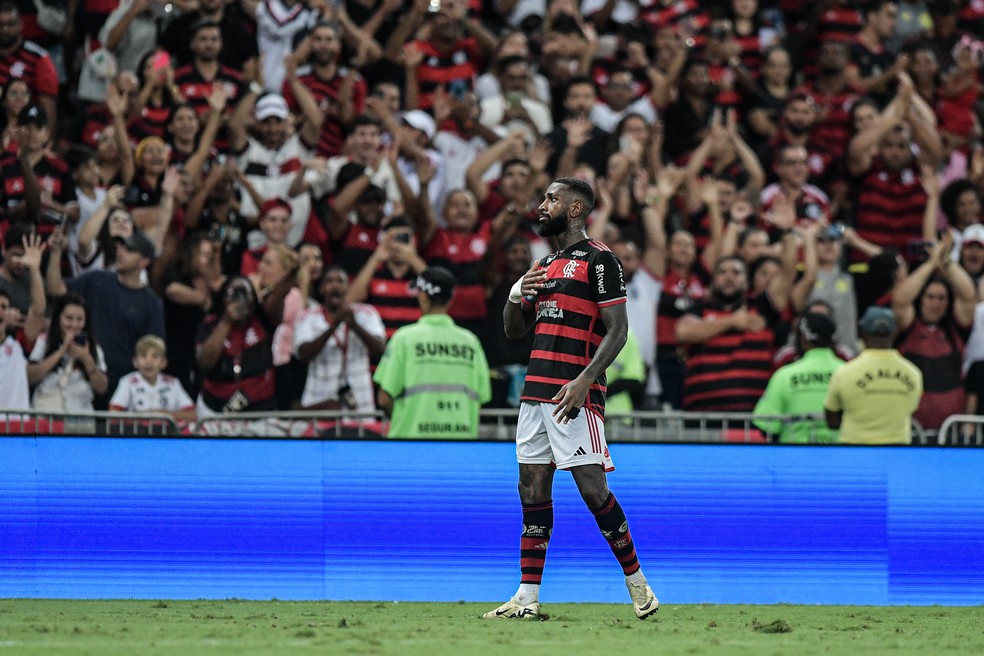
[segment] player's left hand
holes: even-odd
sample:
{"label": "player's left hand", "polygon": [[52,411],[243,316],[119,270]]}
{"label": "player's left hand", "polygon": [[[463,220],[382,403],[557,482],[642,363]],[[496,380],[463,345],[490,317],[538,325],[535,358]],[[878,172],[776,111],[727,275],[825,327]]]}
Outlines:
{"label": "player's left hand", "polygon": [[580,376],[562,386],[552,400],[558,403],[552,415],[558,423],[566,424],[576,417],[587,398],[591,381]]}

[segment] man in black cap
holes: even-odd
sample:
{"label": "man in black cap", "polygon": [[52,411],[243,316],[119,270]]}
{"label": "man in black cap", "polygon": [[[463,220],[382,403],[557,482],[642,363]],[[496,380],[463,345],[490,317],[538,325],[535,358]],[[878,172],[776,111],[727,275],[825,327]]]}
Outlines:
{"label": "man in black cap", "polygon": [[[754,415],[822,415],[824,401],[832,374],[845,363],[833,351],[833,337],[837,326],[831,317],[817,312],[807,312],[798,323],[798,348],[803,355],[800,359],[780,368],[772,374],[766,390],[754,408]],[[813,442],[832,443],[837,441],[837,432],[814,421],[783,422],[778,420],[758,419],[754,423],[760,428],[778,437],[781,443],[800,443]]]}
{"label": "man in black cap", "polygon": [[[49,117],[44,107],[38,104],[30,104],[21,109],[17,117],[17,141],[19,149],[18,154],[0,158],[0,176],[4,181],[2,193],[3,204],[9,211],[19,206],[32,204],[32,190],[37,188],[41,211],[37,213],[37,231],[44,236],[51,234],[55,226],[65,222],[73,223],[79,220],[79,208],[68,164],[61,158],[48,151],[50,132],[48,125]],[[29,168],[34,180],[29,180],[25,174]],[[35,222],[35,216],[26,216],[27,221]]]}
{"label": "man in black cap", "polygon": [[[135,344],[144,335],[165,336],[162,301],[147,286],[144,272],[155,257],[155,247],[148,237],[137,229],[127,238],[117,238],[115,269],[89,271],[65,283],[61,274],[60,257],[66,245],[64,234],[58,231],[49,242],[51,252],[47,274],[49,293],[57,298],[69,292],[80,295],[85,299],[97,341],[103,348],[108,369],[109,382],[108,389],[115,390],[120,378],[131,371]],[[106,398],[96,402],[105,406]]]}
{"label": "man in black cap", "polygon": [[903,357],[892,346],[898,327],[891,309],[873,306],[866,310],[859,323],[860,332],[865,348],[859,356],[839,369],[832,375],[824,405],[828,428],[840,428],[840,442],[851,444],[911,444],[911,418],[918,406],[923,389],[923,378],[919,369]]}
{"label": "man in black cap", "polygon": [[420,273],[411,284],[423,315],[416,323],[400,328],[393,335],[373,378],[380,388],[378,405],[392,416],[388,438],[477,438],[479,406],[491,399],[490,377],[487,362],[479,340],[473,333],[456,325],[447,313],[456,281],[449,271],[440,267],[429,267]]}

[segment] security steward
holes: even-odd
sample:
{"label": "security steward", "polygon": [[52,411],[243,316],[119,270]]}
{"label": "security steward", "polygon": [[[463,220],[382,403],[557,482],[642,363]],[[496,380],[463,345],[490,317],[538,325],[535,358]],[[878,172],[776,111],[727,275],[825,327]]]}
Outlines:
{"label": "security steward", "polygon": [[416,322],[398,329],[391,338],[373,378],[379,387],[378,406],[392,417],[387,438],[437,438],[456,439],[477,437],[479,408],[491,398],[489,368],[479,340],[473,333],[454,324],[447,312],[456,282],[453,275],[443,267],[429,267],[419,274],[411,286],[415,291],[423,316]]}
{"label": "security steward", "polygon": [[[845,363],[833,351],[833,338],[837,325],[829,316],[819,313],[805,313],[798,323],[798,348],[803,355],[800,359],[776,370],[770,379],[766,391],[754,407],[754,415],[824,415],[824,399],[833,373]],[[754,419],[755,425],[778,438],[781,443],[836,443],[838,431],[827,427],[822,420],[810,420],[783,422],[776,420]]]}
{"label": "security steward", "polygon": [[842,366],[833,374],[824,405],[828,427],[840,429],[840,444],[911,444],[911,418],[918,406],[923,389],[923,379],[920,370],[891,347],[898,330],[893,313],[887,308],[872,306],[866,310],[859,323],[860,335],[866,347],[858,357]]}

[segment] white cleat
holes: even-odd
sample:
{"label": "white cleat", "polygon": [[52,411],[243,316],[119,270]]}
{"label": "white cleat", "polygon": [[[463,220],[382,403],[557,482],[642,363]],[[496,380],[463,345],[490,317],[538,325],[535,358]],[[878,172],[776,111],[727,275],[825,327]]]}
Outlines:
{"label": "white cleat", "polygon": [[494,610],[484,613],[483,618],[488,619],[509,619],[532,620],[538,620],[540,616],[539,609],[539,602],[523,605],[517,603],[511,599]]}
{"label": "white cleat", "polygon": [[641,583],[633,583],[626,579],[626,584],[633,603],[635,613],[638,619],[643,619],[657,612],[659,608],[659,603],[649,585],[644,581]]}

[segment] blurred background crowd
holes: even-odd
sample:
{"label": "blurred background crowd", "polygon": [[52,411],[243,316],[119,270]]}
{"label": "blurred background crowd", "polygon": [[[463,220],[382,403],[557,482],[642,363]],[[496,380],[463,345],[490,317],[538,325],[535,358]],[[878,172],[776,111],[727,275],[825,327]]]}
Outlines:
{"label": "blurred background crowd", "polygon": [[[391,334],[421,314],[409,284],[429,265],[445,266],[458,279],[450,315],[481,338],[492,372],[493,408],[516,407],[532,342],[504,339],[501,313],[513,282],[554,247],[536,233],[537,208],[550,179],[573,175],[593,185],[597,200],[588,231],[622,260],[628,290],[631,338],[609,379],[610,411],[674,407],[693,411],[750,412],[776,369],[802,355],[797,318],[807,312],[829,314],[837,330],[823,343],[847,361],[859,353],[858,320],[871,305],[889,308],[897,324],[894,346],[923,372],[925,390],[915,418],[932,430],[950,414],[976,411],[984,380],[984,286],[984,150],[981,137],[984,0],[879,1],[783,0],[0,0],[0,236],[0,371],[5,378],[0,408],[168,410],[183,418],[246,410],[375,408],[371,372]],[[731,346],[722,354],[700,321],[726,321]]]}

